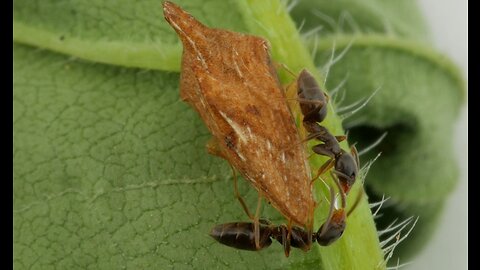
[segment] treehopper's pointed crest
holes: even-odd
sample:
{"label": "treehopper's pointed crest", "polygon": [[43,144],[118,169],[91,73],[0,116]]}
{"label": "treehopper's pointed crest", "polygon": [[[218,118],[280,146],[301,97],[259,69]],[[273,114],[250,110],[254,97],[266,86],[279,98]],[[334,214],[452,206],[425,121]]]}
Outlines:
{"label": "treehopper's pointed crest", "polygon": [[285,95],[278,80],[275,69],[271,63],[267,41],[258,37],[217,29],[208,28],[173,3],[164,2],[164,17],[178,34],[184,46],[181,71],[180,94],[183,100],[192,105],[202,118],[218,144],[219,154],[231,164],[266,198],[290,221],[305,226],[311,221],[314,204],[310,183],[310,171],[305,152],[300,140],[295,123],[287,104]]}

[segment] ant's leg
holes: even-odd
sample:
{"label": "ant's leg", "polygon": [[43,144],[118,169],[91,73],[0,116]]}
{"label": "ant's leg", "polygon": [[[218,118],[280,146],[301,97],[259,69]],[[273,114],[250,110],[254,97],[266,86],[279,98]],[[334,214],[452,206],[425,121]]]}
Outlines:
{"label": "ant's leg", "polygon": [[351,188],[351,186],[347,183],[354,183],[355,178],[353,178],[340,171],[338,171],[334,169],[333,172],[336,176],[340,176],[345,180],[343,181],[342,182],[342,187],[343,185],[342,191],[346,193],[348,193]]}
{"label": "ant's leg", "polygon": [[341,176],[345,178],[350,178],[349,176],[342,172],[335,170],[334,169],[333,173],[338,176]]}
{"label": "ant's leg", "polygon": [[319,177],[330,169],[334,166],[334,159],[330,159],[324,164],[320,167],[316,175],[311,181],[311,185],[313,185],[314,181],[316,181]]}
{"label": "ant's leg", "polygon": [[333,159],[335,156],[330,149],[326,148],[326,145],[324,144],[319,144],[312,147],[312,151],[320,155],[327,156]]}
{"label": "ant's leg", "polygon": [[329,245],[341,237],[345,229],[346,223],[345,206],[346,208],[346,195],[342,190],[339,181],[333,173],[331,173],[333,179],[339,190],[341,196],[342,204],[340,209],[334,209],[335,191],[331,185],[330,188],[331,197],[332,201],[331,202],[329,215],[327,221],[322,225],[317,233],[317,241],[320,245],[325,246]]}
{"label": "ant's leg", "polygon": [[323,93],[325,97],[326,101],[327,104],[330,100],[330,98],[324,91]]}
{"label": "ant's leg", "polygon": [[311,100],[297,97],[295,98],[286,98],[287,101],[297,101],[300,103],[305,104],[309,104],[318,105],[315,109],[309,112],[309,114],[315,113],[319,113],[317,112],[326,105],[326,102],[319,100]]}
{"label": "ant's leg", "polygon": [[345,135],[341,135],[339,136],[335,136],[335,137],[337,141],[337,142],[341,142],[347,139],[347,136]]}
{"label": "ant's leg", "polygon": [[336,171],[334,172],[330,172],[330,174],[337,187],[338,188],[340,193],[341,199],[342,208],[345,209],[346,207],[346,194],[343,189],[337,176],[337,173],[340,173]]}
{"label": "ant's leg", "polygon": [[290,219],[289,221],[286,230],[286,234],[285,231],[285,227],[283,227],[282,237],[283,239],[284,244],[284,248],[285,256],[288,257],[291,249],[291,239],[292,227],[292,223]]}
{"label": "ant's leg", "polygon": [[288,242],[288,235],[287,237],[288,232],[288,228],[284,225],[280,225],[278,228],[280,232],[281,236],[280,235],[281,243],[283,246],[284,252],[286,257],[289,257],[290,249],[290,242]]}
{"label": "ant's leg", "polygon": [[312,202],[314,203],[311,206],[311,208],[308,222],[307,231],[308,236],[307,241],[307,250],[309,250],[310,249],[313,242],[312,238],[313,236],[314,215],[315,208],[316,206],[316,202]]}
{"label": "ant's leg", "polygon": [[356,145],[352,145],[351,150],[351,152],[354,157],[356,162],[357,168],[360,168],[360,164],[358,152],[355,146]]}
{"label": "ant's leg", "polygon": [[260,193],[259,194],[257,205],[257,207],[254,219],[254,234],[255,246],[258,251],[260,248],[260,224],[259,220],[261,204],[262,197]]}
{"label": "ant's leg", "polygon": [[232,170],[234,182],[234,194],[237,199],[240,203],[243,209],[250,219],[253,220],[254,218],[254,217],[250,212],[247,207],[245,202],[241,196],[238,190],[237,180],[237,176],[234,168],[230,165]]}
{"label": "ant's leg", "polygon": [[285,92],[285,97],[282,98],[284,98],[293,114],[299,113],[300,109],[300,108],[297,102],[296,102],[292,100],[296,100],[297,96],[298,88],[296,80],[294,80],[294,81],[283,87]]}
{"label": "ant's leg", "polygon": [[359,204],[364,194],[364,192],[363,188],[360,188],[359,192],[358,193],[357,197],[354,203],[347,213],[347,217],[350,216],[350,215],[356,208]]}
{"label": "ant's leg", "polygon": [[[347,217],[350,216],[355,209],[358,205],[362,199],[365,192],[363,189],[363,185],[361,185],[357,195],[357,198],[355,198],[355,201],[350,209],[347,213]],[[355,154],[357,149],[355,149],[354,148]]]}
{"label": "ant's leg", "polygon": [[[302,98],[298,98],[298,97],[294,99],[301,103],[305,104],[309,104],[318,105],[320,108],[326,105],[326,102],[319,100],[313,100]],[[317,110],[316,112],[321,109],[314,109]]]}
{"label": "ant's leg", "polygon": [[217,156],[221,158],[226,159],[226,158],[222,151],[221,150],[218,140],[216,138],[212,137],[213,138],[210,138],[206,145],[207,152],[212,155]]}
{"label": "ant's leg", "polygon": [[285,71],[291,75],[293,76],[291,77],[297,78],[297,74],[296,76],[295,73],[288,68],[284,63],[274,62],[273,63],[274,67],[277,69],[281,68],[285,70]]}
{"label": "ant's leg", "polygon": [[[289,146],[285,149],[289,149],[295,147],[300,144],[303,144],[311,140],[315,139],[321,142],[323,142],[326,140],[325,136],[323,132],[314,132],[311,130],[309,130],[309,127],[310,122],[307,122],[303,121],[303,125],[305,129],[309,134],[303,139],[302,139],[296,143]],[[329,150],[325,148],[324,144],[318,144],[313,147],[312,150],[318,154],[324,155],[333,158],[335,157],[333,153]]]}
{"label": "ant's leg", "polygon": [[335,208],[335,191],[333,187],[331,186],[329,186],[330,192],[330,204],[329,213],[327,219],[323,225],[321,227],[321,232],[319,228],[319,230],[318,234],[319,238],[324,235],[330,225],[333,215]]}
{"label": "ant's leg", "polygon": [[268,225],[272,225],[272,222],[269,220],[264,218],[260,218],[259,221],[260,224],[270,226]]}
{"label": "ant's leg", "polygon": [[306,138],[299,141],[299,142],[292,145],[288,147],[287,148],[287,149],[295,147],[300,144],[306,143],[307,142],[311,140],[316,138],[319,134],[320,133],[310,133]]}

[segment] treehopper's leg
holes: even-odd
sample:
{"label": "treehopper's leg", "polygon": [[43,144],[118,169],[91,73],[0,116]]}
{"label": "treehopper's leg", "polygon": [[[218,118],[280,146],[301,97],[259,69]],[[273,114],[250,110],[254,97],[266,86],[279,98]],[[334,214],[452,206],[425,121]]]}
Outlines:
{"label": "treehopper's leg", "polygon": [[254,234],[255,246],[258,251],[260,248],[260,224],[259,220],[262,197],[262,196],[259,191],[258,198],[258,199],[256,211],[254,219]]}
{"label": "treehopper's leg", "polygon": [[237,175],[234,168],[230,165],[232,170],[234,182],[234,192],[235,196],[240,203],[243,209],[250,219],[250,220],[254,220],[254,217],[250,212],[244,200],[240,194],[238,189],[237,180]]}

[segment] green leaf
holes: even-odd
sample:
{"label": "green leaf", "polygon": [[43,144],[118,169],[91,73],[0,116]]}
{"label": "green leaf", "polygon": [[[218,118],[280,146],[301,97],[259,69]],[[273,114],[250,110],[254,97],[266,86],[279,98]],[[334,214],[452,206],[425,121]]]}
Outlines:
{"label": "green leaf", "polygon": [[[131,67],[176,71],[180,69],[179,57],[181,53],[181,45],[175,33],[164,20],[161,5],[162,1],[156,0],[150,0],[133,3],[127,0],[113,1],[65,1],[60,3],[54,0],[38,1],[19,0],[14,2],[14,39],[19,42],[49,49],[93,61]],[[243,32],[247,31],[245,25],[236,19],[241,16],[238,9],[230,7],[235,5],[236,0],[227,0],[221,1],[208,0],[204,1],[178,1],[180,5],[201,21],[213,27],[219,25],[223,28]]]}
{"label": "green leaf", "polygon": [[427,30],[426,24],[418,7],[417,1],[413,0],[406,0],[398,1],[392,0],[388,1],[384,0],[337,0],[333,3],[328,0],[317,0],[315,1],[299,1],[297,6],[292,9],[292,15],[298,25],[304,24],[303,29],[307,31],[315,28],[321,26],[321,35],[354,34],[370,34],[377,33],[391,36],[395,36],[425,42],[429,40],[429,34]]}

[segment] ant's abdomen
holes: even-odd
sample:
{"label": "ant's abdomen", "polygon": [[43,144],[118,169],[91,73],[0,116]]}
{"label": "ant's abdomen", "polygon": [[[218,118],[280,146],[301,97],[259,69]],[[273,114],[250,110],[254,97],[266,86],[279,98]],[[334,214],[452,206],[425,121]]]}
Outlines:
{"label": "ant's abdomen", "polygon": [[235,222],[231,223],[227,223],[218,225],[213,228],[210,233],[210,236],[220,243],[237,249],[250,250],[254,251],[263,249],[271,245],[272,242],[270,238],[271,230],[266,226],[260,225],[260,231],[259,248],[257,249],[255,244],[254,231],[254,224],[250,222]]}

